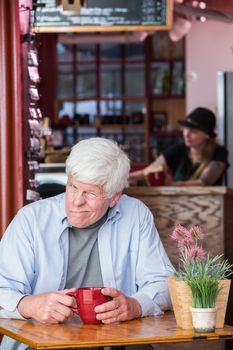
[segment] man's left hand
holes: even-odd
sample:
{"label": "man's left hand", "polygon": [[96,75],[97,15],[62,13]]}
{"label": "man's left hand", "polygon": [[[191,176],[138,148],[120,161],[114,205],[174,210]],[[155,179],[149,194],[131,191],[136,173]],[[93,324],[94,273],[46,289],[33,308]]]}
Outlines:
{"label": "man's left hand", "polygon": [[106,303],[99,305],[95,307],[95,312],[97,313],[96,318],[106,324],[121,321],[125,321],[134,319],[140,317],[142,312],[141,307],[139,303],[135,298],[129,297],[125,295],[116,289],[112,288],[102,288],[102,294],[112,297],[112,300]]}

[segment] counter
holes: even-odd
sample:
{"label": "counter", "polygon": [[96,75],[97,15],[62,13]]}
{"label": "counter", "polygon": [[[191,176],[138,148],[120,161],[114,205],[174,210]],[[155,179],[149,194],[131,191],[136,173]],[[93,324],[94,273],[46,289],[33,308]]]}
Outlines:
{"label": "counter", "polygon": [[[224,258],[233,263],[233,190],[222,186],[216,187],[132,187],[125,190],[125,193],[141,200],[148,206],[154,215],[155,223],[160,235],[162,241],[169,257],[175,266],[178,262],[178,254],[176,243],[172,240],[170,236],[175,225],[180,224],[185,226],[198,225],[202,227],[205,235],[203,247],[209,251],[214,255],[219,254],[224,254]],[[226,323],[233,325],[233,285],[231,287],[226,317]]]}
{"label": "counter", "polygon": [[202,227],[206,236],[204,240],[204,248],[208,250],[213,254],[222,254],[232,262],[233,262],[233,190],[222,186],[215,186],[213,187],[130,187],[124,191],[129,195],[138,198],[144,202],[149,207],[153,214],[155,219],[155,223],[160,235],[161,239],[170,258],[173,264],[177,264],[178,260],[176,243],[169,238],[175,225],[180,224],[185,226],[198,225]]}

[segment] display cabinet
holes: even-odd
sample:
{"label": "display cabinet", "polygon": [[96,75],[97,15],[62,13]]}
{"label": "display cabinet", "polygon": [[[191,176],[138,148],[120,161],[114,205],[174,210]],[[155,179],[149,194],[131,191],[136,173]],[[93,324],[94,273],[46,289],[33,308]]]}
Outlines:
{"label": "display cabinet", "polygon": [[[75,34],[69,35],[69,43],[67,43],[64,35],[57,41],[57,88],[56,109],[57,121],[55,127],[62,132],[64,146],[70,146],[81,139],[96,136],[101,136],[113,139],[122,145],[128,154],[134,166],[143,166],[149,162],[162,151],[165,145],[174,144],[174,138],[179,137],[176,127],[176,120],[184,117],[184,45],[179,43],[179,50],[173,48],[174,44],[168,39],[167,34],[156,34],[141,42],[124,44],[114,43],[91,43],[79,44]],[[169,103],[174,106],[172,101],[180,100],[180,106],[179,111],[175,108],[168,110]],[[160,47],[157,43],[164,40],[166,36],[166,50]],[[165,106],[158,106],[161,100],[165,101]]]}

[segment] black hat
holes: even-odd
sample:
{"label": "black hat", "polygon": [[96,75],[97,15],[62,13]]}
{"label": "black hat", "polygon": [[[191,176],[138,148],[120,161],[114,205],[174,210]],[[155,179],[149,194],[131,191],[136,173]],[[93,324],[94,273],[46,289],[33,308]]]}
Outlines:
{"label": "black hat", "polygon": [[201,130],[203,131],[212,137],[216,137],[216,133],[214,132],[216,125],[216,118],[214,113],[210,110],[202,107],[199,107],[195,109],[183,120],[179,120],[178,122],[180,125],[192,128]]}

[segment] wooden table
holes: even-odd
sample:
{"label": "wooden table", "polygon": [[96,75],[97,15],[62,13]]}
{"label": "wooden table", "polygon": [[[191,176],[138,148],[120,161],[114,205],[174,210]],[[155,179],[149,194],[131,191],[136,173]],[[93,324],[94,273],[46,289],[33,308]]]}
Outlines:
{"label": "wooden table", "polygon": [[45,325],[32,321],[28,321],[5,319],[0,319],[0,333],[6,335],[35,349],[66,349],[72,347],[76,348],[85,347],[120,346],[140,344],[194,342],[197,340],[206,340],[233,339],[233,326],[226,326],[222,329],[218,329],[213,333],[195,333],[194,331],[184,330],[177,328],[173,313],[170,312],[160,317],[147,317],[131,321],[107,325],[102,324],[90,325],[85,325],[76,319],[59,325]]}

